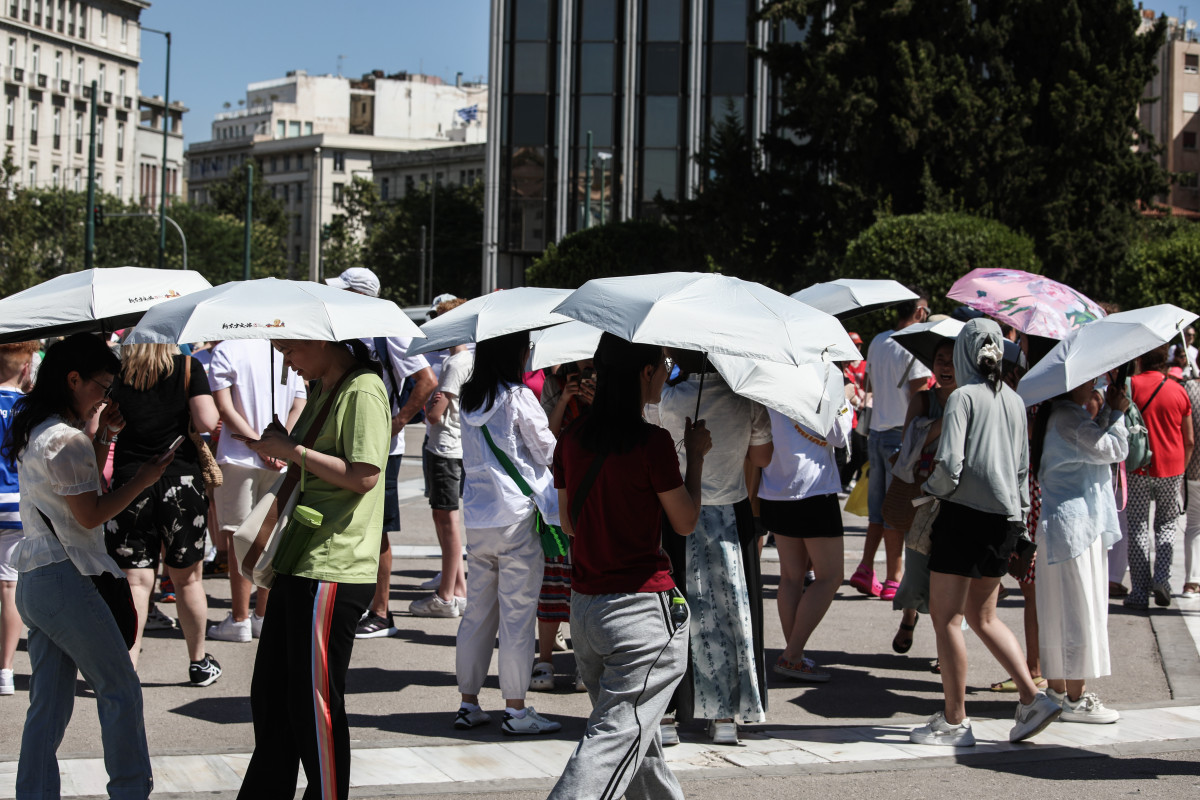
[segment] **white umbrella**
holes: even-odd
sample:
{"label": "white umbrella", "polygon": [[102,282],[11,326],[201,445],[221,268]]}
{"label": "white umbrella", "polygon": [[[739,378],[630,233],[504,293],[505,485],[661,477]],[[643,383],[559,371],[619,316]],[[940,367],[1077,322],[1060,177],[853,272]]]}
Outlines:
{"label": "white umbrella", "polygon": [[821,434],[830,430],[845,399],[843,375],[838,365],[830,363],[814,363],[797,366],[768,362],[756,362],[751,359],[715,354],[710,356],[713,366],[735,393],[756,401]]}
{"label": "white umbrella", "polygon": [[910,325],[892,334],[893,339],[914,355],[914,357],[928,368],[932,369],[934,356],[938,347],[943,341],[956,339],[965,324],[951,317],[934,322],[927,321]]}
{"label": "white umbrella", "polygon": [[683,273],[678,272],[590,280],[553,310],[629,341],[798,365],[825,360],[859,360],[861,356],[838,319],[759,284],[714,273]]}
{"label": "white umbrella", "polygon": [[267,278],[232,282],[160,304],[149,311],[127,339],[127,343],[170,343],[234,339],[292,339],[338,341],[376,337],[423,337],[421,330],[391,301],[366,296],[313,282]]}
{"label": "white umbrella", "polygon": [[409,355],[417,355],[471,342],[476,342],[526,330],[569,322],[571,318],[554,312],[554,307],[571,294],[570,290],[532,287],[518,287],[476,297],[423,325],[422,330],[426,339],[410,348]]}
{"label": "white umbrella", "polygon": [[593,358],[604,331],[574,320],[564,324],[556,325],[531,333],[531,350],[527,369],[533,371],[547,367]]}
{"label": "white umbrella", "polygon": [[90,269],[58,276],[0,301],[0,343],[61,336],[84,332],[108,333],[135,324],[150,307],[212,286],[199,272],[188,270],[166,270],[132,267]]}
{"label": "white umbrella", "polygon": [[856,279],[837,279],[829,282],[818,283],[792,294],[791,297],[843,320],[888,307],[903,302],[918,299],[918,295],[894,280]]}
{"label": "white umbrella", "polygon": [[1197,319],[1197,315],[1170,304],[1163,304],[1145,308],[1115,313],[1080,327],[1069,337],[1061,341],[1022,377],[1017,391],[1028,406],[1059,395],[1170,341]]}

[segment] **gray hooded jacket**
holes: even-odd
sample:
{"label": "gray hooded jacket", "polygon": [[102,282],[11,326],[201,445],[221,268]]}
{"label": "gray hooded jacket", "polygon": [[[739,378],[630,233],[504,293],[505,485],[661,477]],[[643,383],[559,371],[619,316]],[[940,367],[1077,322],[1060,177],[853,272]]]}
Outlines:
{"label": "gray hooded jacket", "polygon": [[1022,520],[1029,508],[1028,468],[1029,464],[1027,421],[1024,404],[1007,385],[1002,384],[999,391],[994,390],[981,374],[977,365],[981,350],[990,345],[997,360],[1003,359],[1003,341],[999,325],[990,319],[973,319],[966,324],[957,338],[953,355],[958,386],[947,402],[934,468],[923,488],[931,495],[987,513],[1005,514],[1010,520]]}

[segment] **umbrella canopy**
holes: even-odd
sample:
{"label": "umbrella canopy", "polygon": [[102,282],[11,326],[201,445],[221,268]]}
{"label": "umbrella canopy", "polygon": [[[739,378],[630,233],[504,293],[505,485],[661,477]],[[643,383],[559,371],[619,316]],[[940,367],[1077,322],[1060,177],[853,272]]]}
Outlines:
{"label": "umbrella canopy", "polygon": [[267,278],[232,282],[160,304],[147,313],[127,339],[128,343],[170,343],[235,339],[293,339],[337,341],[375,337],[424,337],[423,333],[394,302],[338,289],[320,283]]}
{"label": "umbrella canopy", "polygon": [[912,324],[892,334],[892,338],[912,353],[919,362],[932,370],[934,357],[938,347],[943,341],[956,339],[965,324],[949,317],[936,322],[925,322]]}
{"label": "umbrella canopy", "polygon": [[799,366],[715,354],[710,356],[711,363],[735,393],[756,401],[819,433],[824,433],[830,430],[845,399],[843,375],[838,365],[830,363],[812,363]]}
{"label": "umbrella canopy", "polygon": [[759,284],[713,273],[683,273],[678,272],[590,280],[553,310],[629,341],[690,349],[706,353],[746,357],[795,365],[821,361],[858,360],[861,356],[838,319]]}
{"label": "umbrella canopy", "polygon": [[1083,327],[1069,338],[1063,340],[1021,378],[1017,391],[1028,406],[1038,403],[1068,391],[1178,337],[1183,329],[1197,319],[1197,315],[1170,304],[1164,304],[1130,311],[1115,313]]}
{"label": "umbrella canopy", "polygon": [[891,306],[906,301],[918,299],[917,295],[895,280],[837,279],[829,282],[815,284],[795,293],[791,297],[813,307],[844,320]]}
{"label": "umbrella canopy", "polygon": [[1095,302],[1068,286],[1048,278],[1020,270],[979,268],[971,271],[954,283],[947,295],[1025,333],[1060,340],[1081,327],[1105,316],[1105,312]]}
{"label": "umbrella canopy", "polygon": [[554,312],[554,307],[571,294],[570,290],[532,287],[517,287],[477,297],[424,324],[422,330],[427,338],[410,349],[409,354],[414,355],[430,352],[470,342],[476,342],[526,330],[569,322],[571,318]]}
{"label": "umbrella canopy", "polygon": [[602,330],[573,320],[564,324],[556,325],[531,333],[531,350],[527,369],[533,371],[547,367],[593,358],[603,332]]}
{"label": "umbrella canopy", "polygon": [[199,272],[188,270],[166,270],[132,267],[90,269],[58,276],[0,301],[0,343],[4,343],[90,332],[108,333],[135,324],[150,307],[212,286]]}

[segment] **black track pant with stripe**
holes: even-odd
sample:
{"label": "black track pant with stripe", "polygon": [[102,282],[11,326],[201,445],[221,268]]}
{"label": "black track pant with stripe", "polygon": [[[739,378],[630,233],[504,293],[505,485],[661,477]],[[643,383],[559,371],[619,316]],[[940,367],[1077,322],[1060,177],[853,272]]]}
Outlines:
{"label": "black track pant with stripe", "polygon": [[333,583],[279,574],[271,591],[252,678],[251,697],[255,747],[238,800],[292,799],[295,795],[299,764],[303,764],[308,783],[304,800],[345,800],[349,792],[350,745],[344,699],[346,678],[357,623],[374,595],[375,584]]}

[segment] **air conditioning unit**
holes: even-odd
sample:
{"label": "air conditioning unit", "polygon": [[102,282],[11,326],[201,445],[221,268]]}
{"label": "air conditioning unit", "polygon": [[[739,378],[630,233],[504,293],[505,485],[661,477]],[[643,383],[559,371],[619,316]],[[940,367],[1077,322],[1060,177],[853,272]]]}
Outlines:
{"label": "air conditioning unit", "polygon": [[59,88],[61,94],[70,94],[70,82],[66,80],[60,80],[60,84]]}

